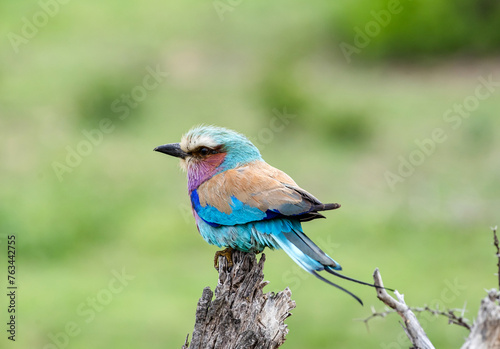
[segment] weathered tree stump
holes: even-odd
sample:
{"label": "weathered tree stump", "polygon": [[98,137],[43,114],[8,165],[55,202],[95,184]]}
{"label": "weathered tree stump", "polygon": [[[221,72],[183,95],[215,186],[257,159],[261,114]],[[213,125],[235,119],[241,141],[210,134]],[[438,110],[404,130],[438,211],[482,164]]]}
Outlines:
{"label": "weathered tree stump", "polygon": [[288,287],[284,290],[276,294],[271,292],[264,294],[262,290],[269,283],[264,280],[263,270],[265,259],[264,253],[258,263],[254,253],[246,253],[239,251],[233,251],[232,258],[234,265],[230,268],[225,257],[219,257],[219,276],[218,283],[215,289],[215,299],[212,299],[214,294],[208,286],[204,289],[197,306],[195,324],[191,343],[186,339],[183,349],[195,349],[214,348],[218,349],[233,348],[277,348],[283,344],[288,330],[283,321],[291,315],[290,310],[295,308],[295,303],[291,298],[291,292]]}
{"label": "weathered tree stump", "polygon": [[465,343],[462,347],[462,349],[491,349],[500,348],[500,305],[499,307],[500,292],[493,289],[489,291],[487,296],[482,300],[478,315],[473,325],[470,333]]}

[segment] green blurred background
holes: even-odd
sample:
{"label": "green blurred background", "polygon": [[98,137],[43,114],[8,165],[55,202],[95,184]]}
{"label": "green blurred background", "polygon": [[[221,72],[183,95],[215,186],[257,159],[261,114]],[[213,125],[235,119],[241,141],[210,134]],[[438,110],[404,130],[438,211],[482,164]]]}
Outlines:
{"label": "green blurred background", "polygon": [[[499,87],[500,7],[496,1],[352,1],[307,3],[296,1],[251,1],[118,2],[44,0],[0,3],[1,46],[0,87],[1,176],[0,227],[2,295],[6,287],[6,235],[17,235],[18,319],[17,348],[179,348],[193,327],[196,304],[204,286],[215,287],[217,275],[211,263],[216,248],[205,243],[195,229],[186,192],[186,180],[176,161],[151,150],[159,144],[177,141],[193,124],[214,124],[235,129],[253,139],[268,162],[290,174],[300,185],[324,201],[342,203],[342,209],[327,214],[328,219],[305,224],[307,234],[344,266],[345,274],[370,282],[374,267],[380,267],[385,283],[405,294],[408,304],[456,308],[467,302],[467,318],[474,318],[485,289],[497,286],[491,228],[500,221]],[[369,332],[359,319],[384,308],[371,288],[340,282],[364,299],[365,307],[299,269],[282,251],[268,251],[265,272],[269,291],[278,291],[290,285],[297,307],[287,321],[290,331],[284,348],[409,348],[396,314],[369,322]],[[468,331],[448,324],[446,319],[422,316],[422,323],[437,348],[460,347]],[[7,297],[1,297],[0,322],[7,323]],[[120,283],[116,275],[124,272],[129,277]],[[448,111],[465,104],[466,112]],[[495,82],[486,88],[480,82],[488,79]],[[428,140],[437,132],[440,143]],[[4,330],[0,342],[9,344]],[[416,143],[426,144],[426,155]]]}

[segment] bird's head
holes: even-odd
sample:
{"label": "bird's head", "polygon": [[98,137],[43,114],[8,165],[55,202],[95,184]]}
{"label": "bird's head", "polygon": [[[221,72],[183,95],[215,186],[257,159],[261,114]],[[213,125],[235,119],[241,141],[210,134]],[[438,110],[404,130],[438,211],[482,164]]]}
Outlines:
{"label": "bird's head", "polygon": [[243,135],[234,131],[225,128],[213,126],[198,126],[187,132],[182,138],[180,143],[174,143],[158,146],[153,150],[177,157],[181,159],[181,167],[188,172],[188,186],[190,192],[195,189],[202,183],[216,174],[226,170],[234,168],[249,162],[262,159],[259,150]]}

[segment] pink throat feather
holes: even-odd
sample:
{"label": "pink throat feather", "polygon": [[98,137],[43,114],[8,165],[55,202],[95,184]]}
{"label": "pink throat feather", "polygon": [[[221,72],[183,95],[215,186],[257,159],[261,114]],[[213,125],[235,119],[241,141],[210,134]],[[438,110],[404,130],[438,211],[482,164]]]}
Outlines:
{"label": "pink throat feather", "polygon": [[194,162],[188,166],[188,172],[187,170],[188,180],[188,187],[189,193],[196,189],[204,182],[210,178],[218,171],[219,167],[225,159],[226,153],[219,153],[210,156],[206,159]]}

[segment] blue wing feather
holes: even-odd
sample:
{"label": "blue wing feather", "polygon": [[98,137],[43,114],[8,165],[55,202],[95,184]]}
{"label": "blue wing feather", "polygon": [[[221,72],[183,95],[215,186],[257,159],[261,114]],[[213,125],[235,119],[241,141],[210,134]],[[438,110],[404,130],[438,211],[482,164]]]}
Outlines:
{"label": "blue wing feather", "polygon": [[245,224],[245,223],[278,218],[301,215],[310,211],[310,206],[307,210],[297,211],[296,209],[294,213],[288,211],[289,214],[283,213],[278,209],[269,209],[265,211],[260,210],[258,207],[254,207],[240,201],[236,197],[232,196],[230,205],[231,209],[231,213],[229,214],[222,212],[212,205],[201,206],[197,190],[194,190],[191,195],[191,201],[194,208],[202,220],[213,226]]}
{"label": "blue wing feather", "polygon": [[191,195],[192,204],[201,219],[213,226],[242,224],[254,221],[258,221],[271,218],[276,217],[277,213],[271,212],[267,213],[262,211],[257,207],[253,207],[242,202],[235,197],[231,197],[231,202],[230,206],[232,210],[230,214],[225,213],[210,205],[202,206],[200,203],[197,190],[194,190]]}

